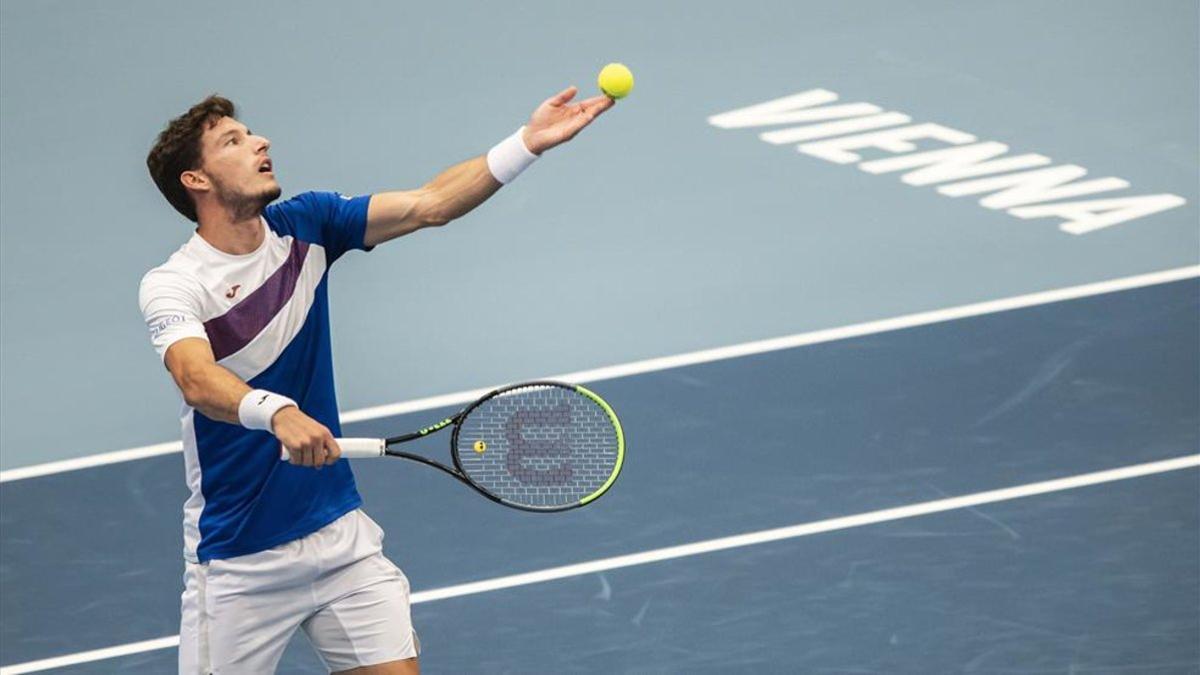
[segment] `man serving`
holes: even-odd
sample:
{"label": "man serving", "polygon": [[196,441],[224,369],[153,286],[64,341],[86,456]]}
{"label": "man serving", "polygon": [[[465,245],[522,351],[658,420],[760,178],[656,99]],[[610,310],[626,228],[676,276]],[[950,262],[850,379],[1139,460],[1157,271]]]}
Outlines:
{"label": "man serving", "polygon": [[[418,189],[352,197],[330,192],[307,192],[281,202],[267,140],[236,119],[234,103],[212,95],[169,123],[149,153],[147,164],[154,182],[173,207],[198,226],[191,238],[163,264],[143,277],[138,298],[154,345],[182,394],[181,420],[186,476],[191,493],[184,506],[184,581],[179,658],[180,673],[265,673],[274,671],[293,632],[302,627],[330,671],[370,674],[417,673],[419,645],[410,617],[408,580],[382,553],[382,530],[364,514],[351,470],[334,439],[341,434],[332,371],[326,280],[329,267],[350,249],[366,249],[425,227],[441,226],[471,211],[551,148],[570,140],[615,102],[603,95],[572,103],[577,90],[571,86],[540,104],[527,124],[484,154],[449,168]],[[291,460],[280,462],[281,443]]]}

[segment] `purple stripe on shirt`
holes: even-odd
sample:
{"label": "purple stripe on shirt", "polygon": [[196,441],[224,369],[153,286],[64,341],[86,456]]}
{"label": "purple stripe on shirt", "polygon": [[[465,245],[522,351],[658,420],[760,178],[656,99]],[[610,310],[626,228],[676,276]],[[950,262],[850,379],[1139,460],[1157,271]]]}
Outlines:
{"label": "purple stripe on shirt", "polygon": [[292,297],[309,247],[308,243],[294,239],[287,259],[261,286],[224,314],[206,321],[204,325],[216,360],[220,360],[242,349],[262,331]]}

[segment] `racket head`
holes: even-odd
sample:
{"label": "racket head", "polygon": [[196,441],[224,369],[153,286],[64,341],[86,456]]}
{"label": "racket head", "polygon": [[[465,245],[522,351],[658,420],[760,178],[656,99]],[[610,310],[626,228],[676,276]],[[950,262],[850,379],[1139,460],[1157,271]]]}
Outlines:
{"label": "racket head", "polygon": [[619,420],[609,404],[585,387],[554,381],[532,381],[500,388],[481,398],[457,416],[451,439],[451,453],[456,470],[474,487],[493,500],[518,509],[541,512],[562,511],[586,505],[609,491],[624,465],[625,437]]}

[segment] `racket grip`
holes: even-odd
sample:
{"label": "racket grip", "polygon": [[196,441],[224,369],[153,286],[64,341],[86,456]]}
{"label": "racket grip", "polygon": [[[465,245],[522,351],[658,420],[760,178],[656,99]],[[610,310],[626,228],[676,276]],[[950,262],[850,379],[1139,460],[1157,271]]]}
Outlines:
{"label": "racket grip", "polygon": [[384,456],[386,444],[385,439],[375,438],[341,438],[336,440],[342,451],[342,457],[350,459],[379,457]]}
{"label": "racket grip", "polygon": [[[384,439],[376,438],[341,438],[336,440],[342,451],[341,457],[348,459],[382,457],[385,453],[386,443]],[[285,461],[289,459],[289,453],[281,444],[281,460]]]}

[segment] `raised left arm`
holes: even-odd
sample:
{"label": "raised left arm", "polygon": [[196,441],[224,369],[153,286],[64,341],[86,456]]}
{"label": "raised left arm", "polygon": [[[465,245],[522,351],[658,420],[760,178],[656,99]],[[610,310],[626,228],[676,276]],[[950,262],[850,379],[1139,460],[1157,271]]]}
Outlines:
{"label": "raised left arm", "polygon": [[[427,184],[415,190],[373,194],[369,204],[364,244],[373,246],[425,227],[441,226],[468,213],[495,193],[503,184],[494,174],[487,155],[481,155],[458,164],[442,172]],[[598,96],[573,104],[569,103],[577,91],[573,85],[543,102],[534,112],[519,139],[523,147],[516,150],[538,155],[572,138],[615,102],[606,96]]]}
{"label": "raised left arm", "polygon": [[373,246],[426,227],[443,225],[469,212],[497,191],[502,185],[489,171],[484,155],[460,163],[442,172],[429,183],[415,190],[386,192],[372,195],[368,208],[364,245]]}

